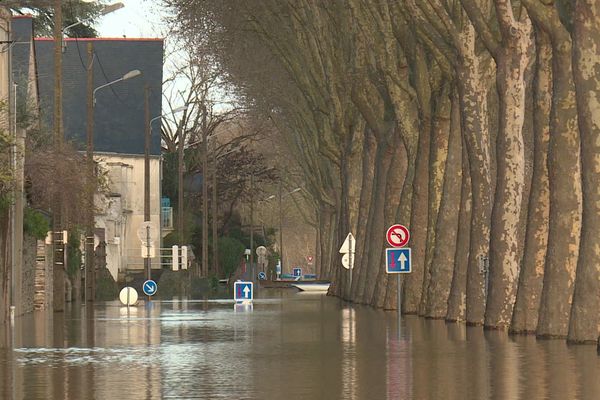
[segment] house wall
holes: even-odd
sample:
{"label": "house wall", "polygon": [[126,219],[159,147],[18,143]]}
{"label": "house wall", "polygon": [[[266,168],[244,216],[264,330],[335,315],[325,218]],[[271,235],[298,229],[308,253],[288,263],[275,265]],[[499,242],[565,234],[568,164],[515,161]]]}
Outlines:
{"label": "house wall", "polygon": [[[108,178],[109,193],[96,197],[95,201],[98,212],[95,218],[96,228],[104,229],[107,253],[106,262],[111,275],[118,281],[118,273],[127,270],[143,270],[143,260],[141,256],[141,242],[136,233],[144,221],[144,157],[139,155],[129,155],[110,153],[96,153],[95,158]],[[150,159],[150,208],[151,220],[158,228],[160,224],[160,157],[153,155]],[[160,268],[157,257],[153,262],[153,268]],[[160,242],[155,243],[158,252]],[[100,240],[96,235],[96,246]]]}

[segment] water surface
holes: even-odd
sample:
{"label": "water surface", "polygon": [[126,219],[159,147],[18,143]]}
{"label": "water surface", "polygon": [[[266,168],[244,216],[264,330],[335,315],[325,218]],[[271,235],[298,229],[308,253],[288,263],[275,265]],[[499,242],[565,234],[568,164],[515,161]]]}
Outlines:
{"label": "water surface", "polygon": [[511,336],[498,332],[405,316],[399,329],[396,314],[348,304],[331,297],[287,291],[263,291],[252,306],[236,306],[230,301],[157,301],[128,310],[117,303],[109,303],[90,308],[75,306],[63,314],[37,313],[17,319],[13,333],[4,332],[0,350],[0,399],[388,399],[600,399],[600,359],[594,346],[568,346],[562,341],[537,341],[534,337]]}

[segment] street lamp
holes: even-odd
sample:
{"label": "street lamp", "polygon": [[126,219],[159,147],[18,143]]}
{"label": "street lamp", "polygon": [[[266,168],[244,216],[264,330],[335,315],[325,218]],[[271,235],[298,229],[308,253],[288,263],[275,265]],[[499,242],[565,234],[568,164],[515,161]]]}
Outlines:
{"label": "street lamp", "polygon": [[[156,117],[149,119],[149,87],[146,87],[145,92],[145,109],[147,124],[146,123],[145,146],[144,171],[144,222],[150,221],[150,163],[149,159],[150,155],[150,147],[152,127],[152,123],[165,117],[187,110],[187,106],[179,107],[168,113],[162,114]],[[151,279],[151,260],[148,256],[144,261],[146,272],[147,281]]]}
{"label": "street lamp", "polygon": [[105,88],[119,82],[130,79],[134,78],[142,74],[139,70],[135,69],[128,72],[122,76],[122,77],[105,84],[98,87],[94,89],[92,94],[93,102],[93,106],[95,106],[96,100],[96,94],[100,89]]}
{"label": "street lamp", "polygon": [[86,154],[87,160],[87,165],[88,193],[87,192],[88,209],[85,254],[85,265],[84,280],[85,284],[84,295],[84,301],[93,301],[95,297],[95,276],[94,253],[94,186],[92,183],[94,179],[94,163],[93,159],[94,145],[94,112],[96,100],[96,94],[100,89],[105,88],[119,82],[134,78],[142,74],[138,69],[127,72],[120,78],[99,86],[94,89],[93,70],[93,61],[94,59],[92,43],[90,41],[87,48],[88,56],[87,81],[87,150]]}
{"label": "street lamp", "polygon": [[[282,198],[295,193],[303,189],[300,187],[296,188],[282,195],[282,186],[280,181],[278,190],[279,204],[279,240],[281,268],[283,273],[283,232],[282,227],[283,223],[282,200]],[[273,199],[277,196],[271,195],[263,201],[268,201]]]}

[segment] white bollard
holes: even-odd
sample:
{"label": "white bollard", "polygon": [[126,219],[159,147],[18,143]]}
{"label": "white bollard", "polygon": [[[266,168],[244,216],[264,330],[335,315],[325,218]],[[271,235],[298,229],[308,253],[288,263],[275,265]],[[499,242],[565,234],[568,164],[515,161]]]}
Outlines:
{"label": "white bollard", "polygon": [[172,270],[174,271],[178,271],[179,269],[179,249],[177,245],[173,245],[172,248]]}
{"label": "white bollard", "polygon": [[187,270],[188,266],[188,250],[187,246],[182,246],[181,251],[182,255],[181,256],[181,269],[183,269]]}

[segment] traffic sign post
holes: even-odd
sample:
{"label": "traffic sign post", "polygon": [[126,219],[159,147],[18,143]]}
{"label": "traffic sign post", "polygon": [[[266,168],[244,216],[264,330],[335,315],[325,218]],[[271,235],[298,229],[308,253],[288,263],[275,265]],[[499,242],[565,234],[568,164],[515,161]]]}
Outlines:
{"label": "traffic sign post", "polygon": [[399,334],[400,336],[400,329],[402,310],[401,311],[402,303],[402,289],[401,274],[405,273],[409,273],[412,271],[411,264],[411,248],[404,248],[408,243],[410,239],[410,232],[404,225],[398,224],[394,224],[387,229],[386,238],[389,244],[395,248],[386,248],[386,273],[397,273],[397,301]]}
{"label": "traffic sign post", "polygon": [[398,273],[411,273],[411,248],[386,248],[386,272],[389,274]]}
{"label": "traffic sign post", "polygon": [[409,230],[404,226],[400,224],[394,224],[388,228],[386,235],[387,240],[391,247],[404,247],[409,242],[410,236]]}
{"label": "traffic sign post", "polygon": [[350,294],[351,287],[352,283],[352,272],[354,264],[355,244],[356,241],[351,231],[347,236],[340,249],[339,252],[344,255],[342,258],[342,266],[349,270],[349,284],[348,286],[349,290],[348,294]]}
{"label": "traffic sign post", "polygon": [[298,268],[293,268],[293,276],[296,277],[301,277],[302,275],[302,268],[296,267]]}
{"label": "traffic sign post", "polygon": [[253,283],[244,281],[236,281],[234,284],[234,300],[237,302],[252,302],[253,298]]}
{"label": "traffic sign post", "polygon": [[155,281],[151,280],[146,280],[143,285],[143,292],[148,296],[152,296],[156,294],[157,290],[157,284]]}

